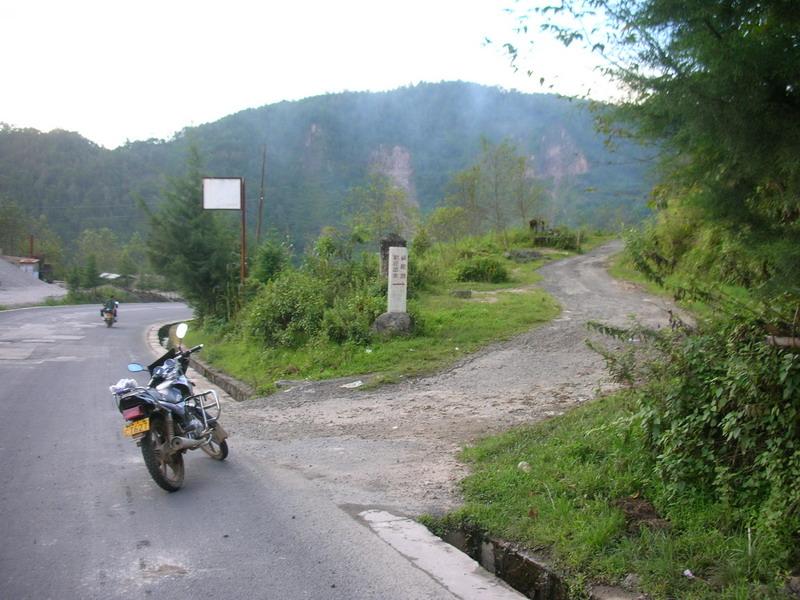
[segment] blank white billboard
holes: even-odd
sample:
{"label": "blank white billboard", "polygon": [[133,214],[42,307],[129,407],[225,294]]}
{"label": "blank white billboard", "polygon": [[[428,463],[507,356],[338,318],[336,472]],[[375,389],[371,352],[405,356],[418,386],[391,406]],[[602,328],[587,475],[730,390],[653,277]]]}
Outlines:
{"label": "blank white billboard", "polygon": [[203,209],[230,210],[241,210],[242,206],[242,178],[203,178]]}

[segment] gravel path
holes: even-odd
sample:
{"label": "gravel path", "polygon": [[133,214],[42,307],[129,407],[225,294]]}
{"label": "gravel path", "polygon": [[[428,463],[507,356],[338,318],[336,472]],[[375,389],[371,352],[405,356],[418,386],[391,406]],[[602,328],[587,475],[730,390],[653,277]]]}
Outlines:
{"label": "gravel path", "polygon": [[614,388],[605,371],[603,360],[586,346],[586,322],[592,319],[624,326],[632,316],[651,326],[667,325],[669,303],[643,293],[634,286],[611,279],[604,267],[607,258],[622,247],[618,241],[586,254],[546,265],[540,271],[544,278],[541,285],[562,304],[562,314],[553,321],[502,344],[492,345],[442,373],[368,391],[340,387],[359,378],[302,384],[271,396],[239,404],[228,403],[223,421],[231,433],[232,452],[245,451],[268,457],[274,463],[296,470],[318,483],[341,505],[382,507],[411,517],[425,512],[440,514],[460,505],[458,483],[468,472],[456,457],[460,449],[480,438],[523,424],[551,417]]}

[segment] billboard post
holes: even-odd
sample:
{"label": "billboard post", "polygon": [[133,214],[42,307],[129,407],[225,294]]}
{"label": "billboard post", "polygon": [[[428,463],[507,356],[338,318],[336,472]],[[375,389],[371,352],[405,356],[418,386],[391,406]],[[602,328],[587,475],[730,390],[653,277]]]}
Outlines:
{"label": "billboard post", "polygon": [[219,178],[203,177],[203,210],[239,210],[241,214],[241,246],[240,279],[242,285],[247,275],[246,262],[246,216],[245,183],[244,178],[238,177],[225,177]]}

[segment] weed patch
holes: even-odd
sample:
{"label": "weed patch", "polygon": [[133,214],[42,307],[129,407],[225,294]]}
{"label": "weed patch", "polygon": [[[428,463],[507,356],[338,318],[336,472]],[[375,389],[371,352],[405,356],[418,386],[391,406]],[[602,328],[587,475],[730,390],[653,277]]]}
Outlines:
{"label": "weed patch", "polygon": [[437,532],[468,526],[549,554],[575,590],[587,579],[617,585],[634,574],[641,590],[656,598],[708,599],[783,598],[782,572],[769,565],[767,540],[753,541],[753,533],[730,517],[729,506],[711,496],[687,488],[680,492],[662,485],[646,443],[634,395],[625,393],[591,402],[562,416],[487,439],[463,451],[463,459],[471,465],[473,473],[462,482],[466,505],[441,519],[426,517],[425,522]]}

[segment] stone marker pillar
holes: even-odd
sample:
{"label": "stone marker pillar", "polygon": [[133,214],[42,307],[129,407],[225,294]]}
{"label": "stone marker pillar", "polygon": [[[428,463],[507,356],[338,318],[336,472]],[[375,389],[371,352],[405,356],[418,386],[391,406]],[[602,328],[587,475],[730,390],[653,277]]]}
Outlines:
{"label": "stone marker pillar", "polygon": [[379,334],[387,336],[408,334],[411,330],[412,326],[411,318],[406,311],[408,272],[408,252],[403,239],[399,238],[403,245],[386,245],[384,258],[384,239],[381,243],[382,271],[385,263],[385,268],[388,279],[387,302],[388,306],[387,311],[377,318],[371,327]]}
{"label": "stone marker pillar", "polygon": [[389,247],[388,276],[388,307],[387,312],[392,313],[406,313],[407,288],[408,262],[408,252],[406,247]]}
{"label": "stone marker pillar", "polygon": [[380,251],[381,273],[382,276],[387,276],[389,272],[389,249],[392,247],[407,247],[407,241],[397,234],[390,234],[380,240]]}

